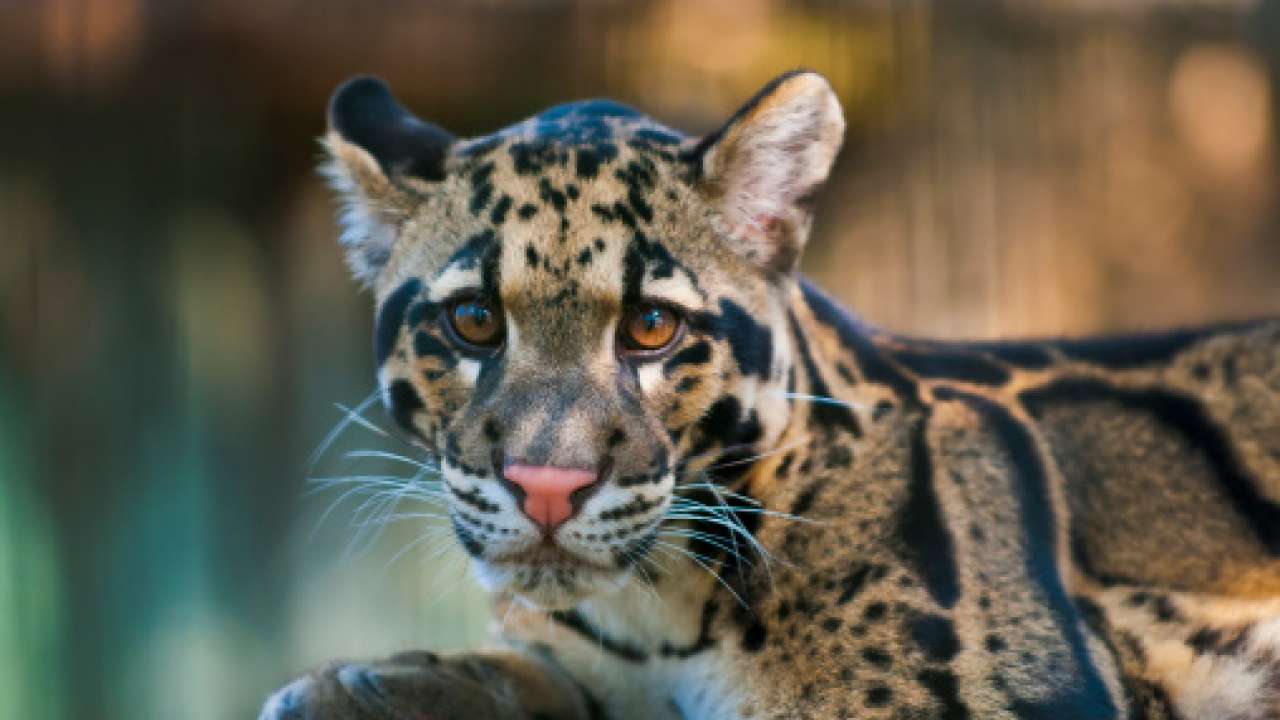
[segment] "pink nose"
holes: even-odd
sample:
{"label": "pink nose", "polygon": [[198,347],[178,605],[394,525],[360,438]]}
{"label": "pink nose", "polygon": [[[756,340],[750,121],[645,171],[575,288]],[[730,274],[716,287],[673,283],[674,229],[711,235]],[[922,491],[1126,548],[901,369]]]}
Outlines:
{"label": "pink nose", "polygon": [[551,531],[566,521],[576,512],[572,498],[573,492],[592,485],[596,480],[596,473],[588,470],[547,466],[536,466],[520,464],[511,464],[506,467],[504,474],[507,480],[519,487],[523,494],[523,512],[545,530]]}

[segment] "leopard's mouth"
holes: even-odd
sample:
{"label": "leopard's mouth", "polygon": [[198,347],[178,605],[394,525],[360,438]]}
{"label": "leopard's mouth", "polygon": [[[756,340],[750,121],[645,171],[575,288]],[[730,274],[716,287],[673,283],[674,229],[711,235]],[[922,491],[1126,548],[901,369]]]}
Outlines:
{"label": "leopard's mouth", "polygon": [[583,555],[554,541],[545,541],[475,561],[473,567],[480,582],[491,592],[520,598],[535,606],[548,610],[572,608],[588,597],[610,594],[624,588],[631,579],[634,566],[640,556],[634,550],[613,555],[607,563]]}
{"label": "leopard's mouth", "polygon": [[511,569],[541,569],[549,571],[580,570],[594,570],[604,572],[614,572],[618,568],[605,565],[580,556],[568,550],[555,541],[545,540],[537,545],[506,553],[484,561],[496,567]]}

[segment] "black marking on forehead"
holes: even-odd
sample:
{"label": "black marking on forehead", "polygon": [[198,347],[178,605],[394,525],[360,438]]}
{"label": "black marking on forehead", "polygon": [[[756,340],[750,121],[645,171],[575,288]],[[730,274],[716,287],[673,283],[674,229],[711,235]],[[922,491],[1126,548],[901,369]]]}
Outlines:
{"label": "black marking on forehead", "polygon": [[502,196],[492,209],[490,215],[490,221],[495,225],[500,225],[505,222],[506,216],[512,205],[512,199],[509,195],[503,194]]}
{"label": "black marking on forehead", "polygon": [[526,221],[535,216],[538,211],[538,207],[531,203],[524,203],[519,208],[517,212],[520,219]]}
{"label": "black marking on forehead", "polygon": [[591,206],[592,213],[602,222],[607,223],[613,223],[616,219],[612,210],[607,206],[597,203],[593,203]]}
{"label": "black marking on forehead", "polygon": [[422,284],[418,278],[410,278],[389,294],[382,304],[375,323],[374,344],[376,366],[381,368],[392,351],[398,338],[408,306],[421,290]]}
{"label": "black marking on forehead", "polygon": [[651,222],[653,218],[653,210],[646,197],[655,187],[655,167],[652,160],[646,157],[639,157],[628,162],[626,166],[615,171],[615,177],[623,183],[628,189],[627,197],[631,210],[646,223]]}
{"label": "black marking on forehead", "polygon": [[593,179],[597,177],[599,168],[604,164],[611,162],[618,157],[618,147],[611,143],[600,143],[592,146],[576,148],[575,157],[575,170],[578,177],[582,179]]}
{"label": "black marking on forehead", "polygon": [[492,253],[497,246],[495,232],[487,229],[473,235],[456,251],[450,257],[445,266],[447,267],[456,265],[459,270],[469,270],[476,269],[488,254]]}
{"label": "black marking on forehead", "polygon": [[491,176],[495,168],[495,163],[491,161],[478,165],[470,174],[470,180],[472,187],[472,192],[469,204],[469,209],[473,216],[479,216],[484,210],[492,196],[494,187],[491,181]]}
{"label": "black marking on forehead", "polygon": [[628,245],[623,261],[623,304],[634,304],[639,302],[643,296],[643,285],[646,272],[651,269],[653,278],[658,279],[672,277],[675,268],[680,267],[697,288],[696,280],[671,254],[660,241],[651,241],[641,232],[637,231]]}
{"label": "black marking on forehead", "polygon": [[535,140],[514,142],[509,148],[509,152],[513,160],[513,166],[517,174],[524,175],[536,174],[551,166],[561,166],[565,164],[567,158],[567,154],[564,148],[554,143],[539,139]]}
{"label": "black marking on forehead", "polygon": [[554,187],[547,178],[544,177],[539,180],[539,197],[545,202],[550,202],[558,213],[564,214],[567,204],[567,198],[564,192]]}

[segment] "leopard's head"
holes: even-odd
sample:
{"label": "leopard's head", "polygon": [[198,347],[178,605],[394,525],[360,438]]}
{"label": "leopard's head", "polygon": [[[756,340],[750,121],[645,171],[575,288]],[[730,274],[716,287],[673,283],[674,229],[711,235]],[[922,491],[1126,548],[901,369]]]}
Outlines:
{"label": "leopard's head", "polygon": [[812,72],[793,72],[773,80],[718,131],[691,139],[623,105],[603,100],[560,105],[488,136],[462,140],[406,111],[379,80],[361,77],[344,84],[331,100],[325,172],[345,203],[343,243],[355,276],[374,290],[377,302],[375,348],[380,390],[391,415],[438,464],[456,534],[485,585],[553,609],[625,585],[636,563],[666,543],[683,546],[690,535],[667,522],[698,512],[680,500],[682,490],[704,488],[716,469],[775,444],[790,415],[787,390],[794,358],[787,310],[815,193],[827,176],[845,126],[830,84]]}

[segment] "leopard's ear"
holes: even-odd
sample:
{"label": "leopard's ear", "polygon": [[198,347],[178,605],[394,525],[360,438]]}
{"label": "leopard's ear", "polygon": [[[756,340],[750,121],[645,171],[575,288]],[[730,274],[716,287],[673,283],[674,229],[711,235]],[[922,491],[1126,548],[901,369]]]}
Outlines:
{"label": "leopard's ear", "polygon": [[717,230],[749,258],[772,271],[784,273],[794,271],[809,232],[812,200],[826,179],[843,139],[845,125],[838,99],[827,80],[813,71],[793,71],[774,79],[732,116],[722,128],[703,139],[694,150],[701,186],[714,205]]}
{"label": "leopard's ear", "polygon": [[329,157],[321,169],[343,202],[341,243],[346,247],[348,262],[355,277],[371,286],[389,259],[399,223],[412,211],[416,194],[410,186],[443,181],[448,150],[454,139],[447,131],[415,117],[397,102],[384,82],[374,77],[357,77],[346,82],[336,90],[330,102],[328,116],[328,131],[322,143]]}

